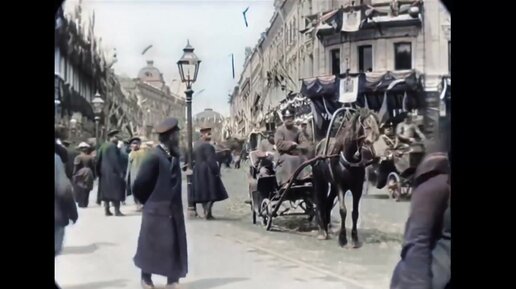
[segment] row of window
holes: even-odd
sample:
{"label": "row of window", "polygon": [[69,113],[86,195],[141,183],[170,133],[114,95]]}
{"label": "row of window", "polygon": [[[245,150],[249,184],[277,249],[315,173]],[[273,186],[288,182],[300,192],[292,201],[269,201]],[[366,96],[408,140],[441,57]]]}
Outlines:
{"label": "row of window", "polygon": [[[400,43],[394,43],[394,70],[407,70],[412,69],[412,44],[407,42]],[[373,54],[372,45],[364,45],[358,47],[358,64],[359,72],[369,72],[373,71]],[[340,68],[341,64],[340,53],[340,49],[331,50],[331,56],[332,74],[336,75],[341,73]]]}
{"label": "row of window", "polygon": [[[406,70],[413,69],[412,60],[412,43],[406,42],[394,43],[394,70]],[[373,56],[372,45],[364,45],[358,47],[358,64],[359,72],[369,72],[373,71]],[[341,73],[340,68],[341,61],[340,56],[340,49],[331,50],[331,56],[332,74],[336,75]],[[451,41],[448,41],[448,71],[451,75]]]}

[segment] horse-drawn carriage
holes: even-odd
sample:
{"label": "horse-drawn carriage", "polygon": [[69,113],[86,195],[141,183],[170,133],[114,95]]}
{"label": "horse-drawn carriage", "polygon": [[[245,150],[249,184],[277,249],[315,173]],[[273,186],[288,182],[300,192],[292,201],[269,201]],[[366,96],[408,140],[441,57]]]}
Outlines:
{"label": "horse-drawn carriage", "polygon": [[[355,81],[361,82],[353,101],[341,101],[342,90],[340,89],[342,78],[333,76],[304,80],[301,93],[308,101],[310,108],[310,125],[313,129],[313,137],[316,156],[304,162],[292,175],[286,185],[278,186],[273,169],[270,175],[261,174],[263,160],[267,160],[268,156],[255,151],[250,152],[250,194],[253,223],[257,222],[258,216],[267,230],[271,228],[273,218],[292,213],[294,208],[302,208],[296,214],[306,214],[310,221],[316,215],[319,227],[319,239],[328,239],[328,226],[330,222],[330,213],[335,204],[334,200],[338,197],[338,202],[341,215],[346,215],[344,196],[347,191],[351,191],[353,198],[353,217],[352,240],[355,247],[359,246],[357,230],[358,207],[365,181],[366,167],[377,161],[372,144],[379,138],[380,132],[379,126],[389,118],[413,109],[421,102],[407,97],[407,91],[413,92],[412,86],[416,85],[414,75],[410,74],[404,78],[400,76],[389,74],[370,82],[365,74],[353,75]],[[306,166],[311,166],[314,175],[308,180],[297,180],[297,176]],[[342,246],[347,245],[345,222],[341,222],[341,229],[338,243]],[[414,167],[419,161],[415,154],[409,153],[408,158],[409,167]],[[403,181],[404,171],[400,167],[397,175],[392,174],[391,178],[398,176],[399,183]],[[395,91],[394,95],[389,95],[389,91]],[[285,206],[285,202],[290,202],[290,206]],[[380,88],[381,95],[376,90]]]}
{"label": "horse-drawn carriage", "polygon": [[390,197],[398,201],[402,198],[410,198],[412,190],[413,176],[417,167],[422,160],[425,154],[425,147],[421,140],[411,143],[404,143],[399,141],[395,133],[395,128],[407,117],[407,113],[404,112],[390,119],[384,124],[383,133],[379,140],[375,145],[375,151],[377,159],[367,170],[366,178],[369,184],[379,189],[386,189]]}
{"label": "horse-drawn carriage", "polygon": [[[250,153],[250,166],[249,179],[250,177],[249,192],[251,201],[252,219],[254,225],[257,221],[257,217],[261,218],[261,223],[267,230],[271,229],[273,218],[280,216],[307,215],[310,222],[315,215],[315,208],[312,200],[313,190],[312,179],[295,180],[295,175],[293,180],[287,184],[282,186],[278,185],[275,173],[275,166],[271,155],[255,150]],[[283,203],[288,201],[288,205]]]}
{"label": "horse-drawn carriage", "polygon": [[376,187],[379,189],[387,188],[389,195],[398,202],[402,198],[410,198],[412,191],[413,176],[417,167],[422,160],[425,154],[424,146],[421,143],[407,144],[402,143],[392,148],[386,149],[384,155],[380,156],[379,162],[374,164],[372,167],[373,172],[369,172],[375,175],[376,179]]}

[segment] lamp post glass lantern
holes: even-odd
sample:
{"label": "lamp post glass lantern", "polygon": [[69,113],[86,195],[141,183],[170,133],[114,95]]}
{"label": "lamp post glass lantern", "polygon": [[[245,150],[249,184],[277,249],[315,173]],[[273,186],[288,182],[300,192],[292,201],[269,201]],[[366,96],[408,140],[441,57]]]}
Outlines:
{"label": "lamp post glass lantern", "polygon": [[101,116],[104,106],[105,102],[104,101],[100,96],[99,92],[98,91],[95,95],[94,99],[92,101],[93,109],[95,116],[95,132],[96,146],[99,146],[99,124]]}
{"label": "lamp post glass lantern", "polygon": [[187,160],[189,172],[187,175],[187,192],[188,208],[192,215],[195,210],[195,205],[192,201],[192,196],[193,192],[192,187],[192,176],[191,174],[193,169],[192,164],[193,155],[192,146],[192,99],[193,91],[191,88],[192,84],[196,81],[199,68],[201,62],[195,54],[194,49],[190,44],[188,40],[186,47],[183,49],[184,53],[180,60],[177,63],[181,80],[181,81],[187,85],[187,90],[185,91],[187,108],[187,119],[188,149]]}
{"label": "lamp post glass lantern", "polygon": [[194,48],[190,44],[188,40],[186,47],[183,49],[184,53],[180,60],[177,63],[179,70],[179,72],[182,82],[187,84],[187,88],[191,88],[192,83],[196,81],[199,68],[201,62],[194,52]]}

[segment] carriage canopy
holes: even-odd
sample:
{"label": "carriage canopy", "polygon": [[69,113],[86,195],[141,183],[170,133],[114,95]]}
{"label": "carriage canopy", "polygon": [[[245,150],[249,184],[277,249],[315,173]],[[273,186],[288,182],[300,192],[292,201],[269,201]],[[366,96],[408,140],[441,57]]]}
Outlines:
{"label": "carriage canopy", "polygon": [[424,103],[422,91],[419,77],[413,69],[407,71],[403,71],[380,73],[375,72],[363,73],[347,74],[317,77],[303,80],[301,94],[311,100],[314,122],[317,131],[326,131],[333,113],[344,104],[351,106],[366,107],[379,113],[379,115],[382,123],[405,112],[415,109],[421,109]]}

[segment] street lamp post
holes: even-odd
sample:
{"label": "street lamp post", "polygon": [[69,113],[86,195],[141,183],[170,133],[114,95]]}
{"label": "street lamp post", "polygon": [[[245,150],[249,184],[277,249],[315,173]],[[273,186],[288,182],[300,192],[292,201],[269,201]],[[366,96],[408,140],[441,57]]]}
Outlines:
{"label": "street lamp post", "polygon": [[196,80],[199,68],[201,62],[195,54],[194,49],[190,44],[188,40],[186,47],[183,49],[184,53],[180,60],[177,63],[182,83],[186,83],[187,89],[185,92],[186,96],[187,112],[187,128],[188,150],[187,161],[188,165],[187,184],[187,194],[188,208],[190,212],[195,211],[195,205],[192,201],[193,188],[192,185],[192,172],[193,168],[192,164],[193,160],[192,139],[192,96],[193,94],[192,85]]}
{"label": "street lamp post", "polygon": [[92,99],[93,108],[95,116],[94,118],[95,122],[95,134],[96,146],[99,147],[99,124],[104,105],[104,101],[100,96],[99,92],[97,91],[93,100]]}

